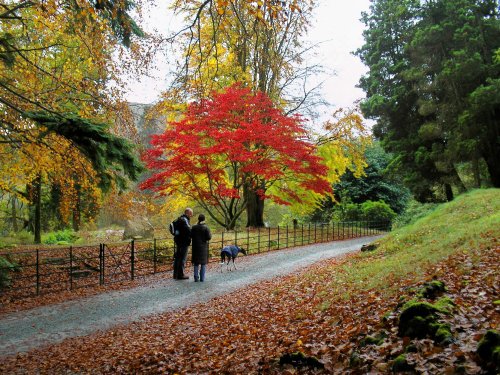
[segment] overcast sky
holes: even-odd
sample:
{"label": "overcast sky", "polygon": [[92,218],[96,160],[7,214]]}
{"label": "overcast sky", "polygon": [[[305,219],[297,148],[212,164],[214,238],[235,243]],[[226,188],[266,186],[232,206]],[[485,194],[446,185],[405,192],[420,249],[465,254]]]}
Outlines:
{"label": "overcast sky", "polygon": [[[316,11],[309,37],[312,42],[323,42],[320,49],[319,62],[329,70],[336,72],[336,76],[332,76],[326,81],[323,92],[325,99],[336,107],[343,107],[351,105],[355,100],[365,97],[363,91],[355,87],[366,68],[352,52],[363,44],[362,34],[363,24],[359,21],[362,11],[368,11],[370,0],[318,0],[319,5]],[[169,66],[158,58],[159,63],[153,78],[143,77],[139,79],[129,79],[129,91],[125,98],[129,101],[143,103],[151,103],[156,101],[161,91],[166,88],[165,73]],[[170,0],[157,0],[158,6],[147,14],[145,18],[150,26],[164,32],[178,27],[178,21],[169,14],[166,7]]]}

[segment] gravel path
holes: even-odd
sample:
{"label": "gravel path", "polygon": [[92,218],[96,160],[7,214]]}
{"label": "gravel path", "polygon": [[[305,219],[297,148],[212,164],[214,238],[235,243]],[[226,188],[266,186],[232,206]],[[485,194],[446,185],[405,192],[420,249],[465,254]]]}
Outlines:
{"label": "gravel path", "polygon": [[191,275],[190,280],[176,281],[166,275],[165,279],[151,284],[121,291],[114,291],[76,300],[9,314],[0,319],[0,355],[8,355],[30,350],[43,345],[61,342],[66,338],[87,335],[99,330],[107,330],[114,326],[140,320],[152,315],[184,307],[226,294],[259,281],[290,273],[321,260],[330,258],[360,249],[362,245],[372,242],[381,236],[374,236],[350,240],[318,244],[283,250],[247,257],[239,256],[236,262],[237,272],[218,272],[218,265],[208,269],[205,283],[194,283]]}

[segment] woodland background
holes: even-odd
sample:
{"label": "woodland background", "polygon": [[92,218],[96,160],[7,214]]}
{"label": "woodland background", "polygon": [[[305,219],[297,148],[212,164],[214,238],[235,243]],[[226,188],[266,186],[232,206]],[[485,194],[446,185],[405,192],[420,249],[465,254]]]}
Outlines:
{"label": "woodland background", "polygon": [[[367,97],[353,108],[333,109],[331,119],[316,124],[318,109],[326,104],[318,94],[318,87],[309,79],[326,67],[308,65],[307,54],[319,46],[308,46],[304,39],[310,24],[309,16],[316,2],[311,0],[283,2],[173,1],[170,8],[185,19],[184,26],[167,38],[141,31],[141,1],[50,1],[3,1],[0,19],[1,108],[0,151],[0,227],[2,244],[98,241],[110,229],[122,229],[128,220],[149,221],[155,228],[163,228],[187,206],[193,206],[196,212],[207,212],[215,227],[257,227],[300,222],[388,218],[404,223],[405,210],[420,210],[419,206],[445,202],[474,187],[499,187],[500,31],[497,1],[373,1],[370,11],[363,15],[365,44],[354,53],[370,68],[360,83]],[[231,147],[242,150],[250,144],[262,158],[245,167],[227,151],[211,159],[211,175],[202,175],[196,168],[208,146],[185,138],[193,168],[174,171],[152,164],[150,135],[174,131],[180,143],[181,125],[193,105],[226,92],[233,84],[242,84],[254,95],[263,94],[284,117],[276,122],[277,129],[290,119],[300,126],[291,145],[304,144],[323,167],[314,171],[303,157],[302,173],[277,157],[285,142],[265,145],[245,134]],[[168,53],[173,49],[181,50],[183,57],[172,72],[171,85],[154,105],[123,102],[123,76],[147,71],[156,53]],[[330,188],[316,191],[311,178],[326,183]],[[174,146],[162,143],[158,149],[165,158]],[[366,127],[362,116],[377,121],[372,129]],[[241,130],[241,120],[236,120],[225,128]],[[208,139],[200,129],[197,140]],[[259,131],[266,135],[265,120]],[[157,177],[156,186],[146,183]],[[232,163],[241,169],[227,168]]]}

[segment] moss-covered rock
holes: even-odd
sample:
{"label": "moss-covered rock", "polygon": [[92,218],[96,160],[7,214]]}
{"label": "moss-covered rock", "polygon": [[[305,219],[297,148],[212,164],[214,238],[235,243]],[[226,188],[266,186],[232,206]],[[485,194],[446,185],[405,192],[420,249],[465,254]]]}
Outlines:
{"label": "moss-covered rock", "polygon": [[281,356],[279,361],[280,365],[289,364],[295,367],[303,367],[320,368],[320,369],[324,368],[324,364],[319,361],[316,357],[311,356],[307,356],[302,352],[299,351],[294,353],[287,353]]}
{"label": "moss-covered rock", "polygon": [[432,326],[432,329],[436,330],[435,331],[433,335],[433,338],[435,342],[441,345],[447,345],[451,344],[454,340],[450,325],[446,323],[437,323]]}
{"label": "moss-covered rock", "polygon": [[500,333],[495,330],[488,330],[478,344],[477,353],[481,360],[483,366],[496,371],[500,372]]}
{"label": "moss-covered rock", "polygon": [[432,280],[432,281],[425,283],[420,290],[418,294],[422,297],[429,299],[434,299],[438,296],[442,295],[446,290],[446,288],[444,282],[437,280]]}
{"label": "moss-covered rock", "polygon": [[398,334],[400,337],[423,338],[434,333],[430,325],[437,322],[437,313],[442,312],[435,306],[426,302],[409,301],[404,307],[399,319],[398,330]]}
{"label": "moss-covered rock", "polygon": [[414,367],[410,365],[407,361],[406,354],[402,354],[395,358],[392,364],[392,371],[395,372],[400,372],[413,371]]}
{"label": "moss-covered rock", "polygon": [[358,352],[354,351],[353,351],[349,359],[349,367],[351,367],[351,368],[360,366],[362,362],[361,357],[360,357]]}
{"label": "moss-covered rock", "polygon": [[382,331],[373,336],[369,335],[360,340],[360,341],[359,345],[362,347],[370,345],[381,345],[383,342],[386,337],[387,339],[387,333],[383,331]]}
{"label": "moss-covered rock", "polygon": [[374,242],[376,243],[366,244],[361,247],[361,251],[364,252],[368,252],[376,250],[379,246],[379,243],[378,243]]}
{"label": "moss-covered rock", "polygon": [[453,336],[451,332],[451,328],[449,324],[439,323],[439,314],[449,314],[453,303],[449,298],[444,298],[433,304],[426,302],[411,301],[405,304],[399,319],[398,330],[399,337],[421,338],[430,337],[437,343],[443,345],[447,345],[453,341]]}

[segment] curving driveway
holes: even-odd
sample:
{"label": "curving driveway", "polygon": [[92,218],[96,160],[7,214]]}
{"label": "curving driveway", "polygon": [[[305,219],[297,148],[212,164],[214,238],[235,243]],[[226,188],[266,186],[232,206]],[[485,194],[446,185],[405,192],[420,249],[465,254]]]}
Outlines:
{"label": "curving driveway", "polygon": [[236,262],[238,270],[234,272],[218,272],[218,264],[208,269],[205,283],[194,283],[191,275],[190,280],[178,281],[167,278],[170,274],[166,275],[165,279],[146,285],[121,291],[114,291],[76,300],[5,315],[0,321],[0,355],[8,355],[31,350],[42,345],[60,342],[66,338],[87,335],[99,330],[105,330],[117,325],[139,320],[151,315],[184,307],[210,299],[250,285],[259,281],[290,273],[316,262],[360,249],[362,245],[372,242],[381,236],[373,236],[349,240],[317,244],[245,257],[239,257]]}

